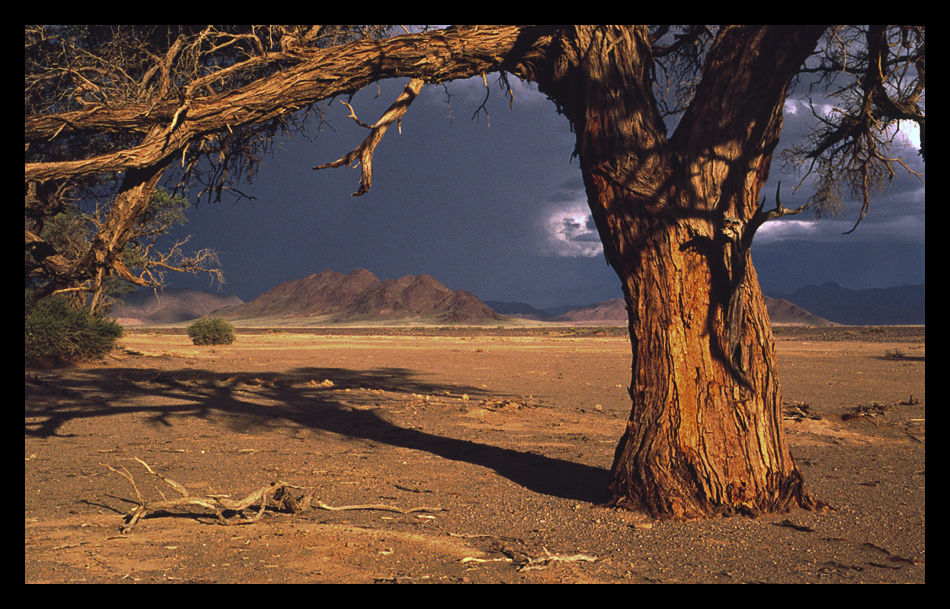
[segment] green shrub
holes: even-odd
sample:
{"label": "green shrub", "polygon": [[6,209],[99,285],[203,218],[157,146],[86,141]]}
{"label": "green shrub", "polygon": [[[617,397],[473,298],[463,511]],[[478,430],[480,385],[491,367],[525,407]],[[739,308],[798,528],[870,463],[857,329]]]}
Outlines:
{"label": "green shrub", "polygon": [[100,359],[112,350],[123,332],[121,326],[103,314],[93,314],[86,308],[74,308],[62,298],[54,296],[35,301],[28,294],[25,311],[25,357],[27,361],[38,361],[58,359],[70,361],[82,361]]}
{"label": "green shrub", "polygon": [[189,336],[195,345],[207,345],[230,344],[235,340],[235,334],[233,326],[228,322],[219,318],[210,318],[206,317],[198,320],[191,324],[187,330]]}

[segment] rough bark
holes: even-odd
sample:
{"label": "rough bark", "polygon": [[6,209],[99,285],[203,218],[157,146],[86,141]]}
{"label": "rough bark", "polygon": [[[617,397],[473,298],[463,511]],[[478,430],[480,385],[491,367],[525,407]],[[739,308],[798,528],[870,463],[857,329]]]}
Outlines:
{"label": "rough bark", "polygon": [[822,28],[770,30],[759,26],[724,28],[710,53],[696,99],[670,139],[651,95],[649,47],[645,28],[622,26],[579,27],[563,49],[562,69],[541,87],[562,105],[577,134],[577,149],[589,201],[609,262],[620,278],[627,304],[633,355],[630,420],[615,454],[611,486],[615,503],[659,517],[692,518],[724,513],[785,511],[795,506],[818,509],[824,506],[809,495],[785,441],[772,335],[762,295],[748,257],[748,245],[761,210],[758,202],[781,126],[781,111],[788,79],[815,45]]}

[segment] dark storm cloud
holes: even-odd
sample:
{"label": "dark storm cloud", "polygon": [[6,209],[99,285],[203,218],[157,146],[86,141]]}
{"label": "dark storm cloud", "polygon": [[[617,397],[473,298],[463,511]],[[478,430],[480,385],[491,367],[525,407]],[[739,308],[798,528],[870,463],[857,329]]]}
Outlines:
{"label": "dark storm cloud", "polygon": [[[567,122],[533,86],[513,79],[514,105],[490,76],[487,89],[480,78],[448,84],[448,93],[440,86],[426,86],[403,120],[401,130],[390,129],[375,151],[373,189],[359,199],[351,196],[359,183],[359,169],[312,170],[312,166],[332,161],[357,146],[366,134],[339,101],[329,102],[328,123],[311,141],[301,138],[280,141],[281,152],[268,160],[254,184],[245,188],[256,200],[199,207],[177,236],[194,234],[193,245],[219,250],[228,283],[223,290],[249,300],[281,283],[329,268],[342,272],[365,267],[382,279],[427,273],[454,289],[467,289],[483,299],[521,301],[540,306],[597,302],[620,295],[619,280],[606,264],[589,212],[577,160],[571,160],[575,140]],[[777,285],[788,292],[830,272],[844,286],[854,277],[888,286],[904,278],[898,268],[923,269],[922,250],[888,249],[892,243],[923,243],[923,186],[901,177],[881,196],[860,228],[847,240],[839,234],[852,227],[858,210],[849,206],[841,216],[809,224],[784,224],[763,228],[752,249],[762,286]],[[350,101],[362,122],[374,122],[404,87],[405,81],[390,81],[362,90]],[[855,265],[863,242],[871,242],[891,256],[876,279]],[[782,174],[775,166],[766,192],[771,200],[778,178],[783,181],[782,198],[787,207],[803,204],[807,187],[791,193],[800,176]],[[795,137],[805,127],[800,114],[786,113],[786,137]],[[176,278],[171,285],[209,289],[207,279]],[[836,256],[849,264],[828,264]],[[485,111],[476,112],[488,93]]]}

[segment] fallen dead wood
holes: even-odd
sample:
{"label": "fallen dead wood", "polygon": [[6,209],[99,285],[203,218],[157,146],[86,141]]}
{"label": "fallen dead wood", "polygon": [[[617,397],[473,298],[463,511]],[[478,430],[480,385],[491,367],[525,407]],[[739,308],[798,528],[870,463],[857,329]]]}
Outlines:
{"label": "fallen dead wood", "polygon": [[[365,504],[334,507],[314,498],[315,489],[293,485],[279,481],[274,481],[239,500],[231,500],[228,495],[191,496],[183,485],[155,471],[144,460],[134,457],[150,474],[154,475],[181,495],[177,498],[154,501],[144,498],[130,472],[123,465],[118,469],[106,464],[100,464],[129,481],[137,498],[129,501],[137,505],[126,514],[121,532],[125,534],[130,533],[134,526],[149,513],[192,507],[200,507],[214,512],[220,522],[227,525],[252,523],[260,520],[269,508],[278,512],[299,514],[311,508],[333,511],[356,510],[375,510],[408,514],[412,513],[444,511],[441,507],[419,507],[406,509],[384,504]],[[246,510],[255,510],[250,516],[245,515]]]}
{"label": "fallen dead wood", "polygon": [[549,554],[545,556],[534,558],[529,558],[528,563],[520,568],[521,571],[536,569],[541,569],[545,568],[554,562],[576,562],[580,561],[587,562],[596,562],[596,557],[581,554],[567,555],[561,555]]}
{"label": "fallen dead wood", "polygon": [[594,562],[598,559],[596,557],[583,554],[564,555],[550,553],[547,548],[543,548],[545,555],[540,557],[531,557],[520,553],[516,554],[512,552],[501,551],[507,556],[495,558],[465,557],[460,560],[461,563],[466,563],[511,562],[517,565],[519,571],[534,570],[547,568],[551,563],[560,562]]}

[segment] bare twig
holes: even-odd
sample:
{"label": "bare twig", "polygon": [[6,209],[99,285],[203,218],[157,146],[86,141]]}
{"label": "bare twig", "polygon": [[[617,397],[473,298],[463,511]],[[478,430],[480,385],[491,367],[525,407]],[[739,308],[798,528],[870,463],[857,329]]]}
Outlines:
{"label": "bare twig", "polygon": [[121,471],[114,468],[108,465],[109,464],[99,463],[112,471],[124,477],[129,481],[133,488],[136,494],[139,504],[144,504],[144,500],[133,478],[126,468],[123,466]]}

